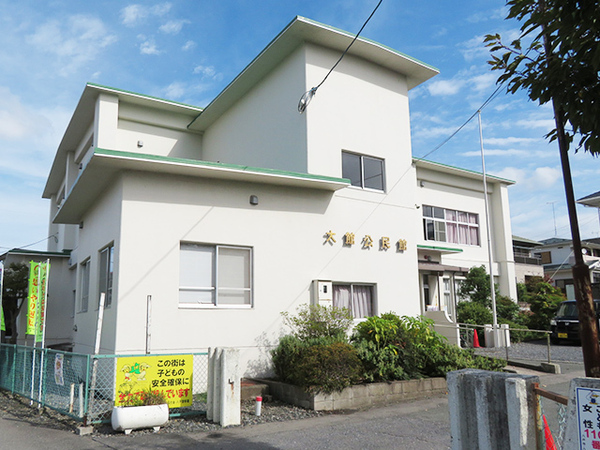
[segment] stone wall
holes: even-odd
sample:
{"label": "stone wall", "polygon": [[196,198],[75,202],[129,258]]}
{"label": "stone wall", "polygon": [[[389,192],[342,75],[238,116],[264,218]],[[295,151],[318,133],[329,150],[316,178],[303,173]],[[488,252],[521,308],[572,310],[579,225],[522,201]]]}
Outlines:
{"label": "stone wall", "polygon": [[311,394],[299,387],[271,380],[260,379],[256,381],[269,386],[269,394],[279,400],[305,408],[320,411],[326,411],[363,408],[375,405],[417,399],[447,393],[446,382],[445,378],[426,378],[415,380],[397,381],[386,383],[376,383],[357,385],[346,388],[340,392]]}

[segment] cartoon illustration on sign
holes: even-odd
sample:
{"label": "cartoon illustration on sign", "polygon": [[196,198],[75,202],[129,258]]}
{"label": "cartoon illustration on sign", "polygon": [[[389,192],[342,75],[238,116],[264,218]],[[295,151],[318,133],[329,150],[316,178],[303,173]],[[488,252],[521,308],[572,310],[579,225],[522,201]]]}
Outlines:
{"label": "cartoon illustration on sign", "polygon": [[134,375],[136,381],[146,381],[146,370],[151,367],[147,363],[138,364],[140,363],[135,363],[132,365],[125,364],[121,370],[124,374],[125,382],[131,382]]}

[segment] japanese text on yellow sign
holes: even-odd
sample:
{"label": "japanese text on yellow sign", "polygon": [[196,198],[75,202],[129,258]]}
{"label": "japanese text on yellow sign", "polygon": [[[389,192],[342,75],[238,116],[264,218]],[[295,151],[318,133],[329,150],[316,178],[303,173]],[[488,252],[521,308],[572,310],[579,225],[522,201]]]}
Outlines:
{"label": "japanese text on yellow sign", "polygon": [[165,397],[170,408],[187,407],[192,405],[193,355],[175,355],[171,356],[146,356],[117,358],[116,387],[115,406],[126,404],[134,398],[143,398],[143,391],[162,392]]}

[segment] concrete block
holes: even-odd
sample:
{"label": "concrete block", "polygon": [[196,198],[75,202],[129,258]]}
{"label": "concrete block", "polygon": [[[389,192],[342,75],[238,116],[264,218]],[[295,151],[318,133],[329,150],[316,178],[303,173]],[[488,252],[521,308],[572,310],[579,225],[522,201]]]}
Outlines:
{"label": "concrete block", "polygon": [[94,429],[93,426],[78,426],[76,430],[76,434],[80,436],[84,436],[93,434]]}
{"label": "concrete block", "polygon": [[418,391],[419,387],[419,380],[406,380],[403,384],[403,393],[406,395],[412,395]]}
{"label": "concrete block", "polygon": [[241,381],[239,361],[239,350],[227,348],[222,350],[221,355],[221,373],[220,394],[221,398],[220,411],[220,422],[223,427],[241,424]]}
{"label": "concrete block", "polygon": [[382,383],[375,383],[367,385],[367,390],[369,397],[380,397],[386,394],[385,385]]}
{"label": "concrete block", "polygon": [[367,385],[357,385],[352,387],[351,392],[352,390],[352,398],[354,399],[358,399],[365,398],[369,396]]}
{"label": "concrete block", "polygon": [[543,371],[547,373],[557,374],[561,374],[561,368],[559,364],[542,362],[540,365],[541,365],[542,372]]}

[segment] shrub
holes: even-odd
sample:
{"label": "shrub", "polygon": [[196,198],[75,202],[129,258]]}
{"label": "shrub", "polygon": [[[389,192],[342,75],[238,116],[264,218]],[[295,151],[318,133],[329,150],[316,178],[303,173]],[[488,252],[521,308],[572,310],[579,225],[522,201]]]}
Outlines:
{"label": "shrub", "polygon": [[347,308],[327,307],[316,305],[303,305],[298,308],[297,316],[290,316],[288,312],[282,312],[285,324],[291,328],[292,334],[301,340],[305,340],[324,337],[335,337],[342,340],[347,340],[347,334],[353,322],[353,318],[351,313]]}
{"label": "shrub", "polygon": [[462,282],[458,291],[458,296],[461,298],[468,298],[473,302],[486,307],[491,307],[490,278],[484,265],[477,267],[472,267],[469,271],[463,282]]}
{"label": "shrub", "polygon": [[519,313],[519,307],[518,303],[514,302],[511,298],[507,296],[500,295],[496,297],[496,305],[497,315],[499,319],[505,319],[509,321],[513,321]]}
{"label": "shrub", "polygon": [[335,337],[323,337],[306,340],[302,340],[295,336],[289,335],[281,338],[278,346],[272,353],[275,372],[281,381],[303,387],[312,392],[332,392],[360,382],[363,369],[356,350],[349,344],[341,341]]}
{"label": "shrub", "polygon": [[415,367],[408,360],[402,348],[394,345],[389,345],[379,349],[374,342],[360,339],[354,343],[358,356],[362,363],[364,370],[362,376],[364,380],[369,382],[401,380],[410,379],[412,375],[417,374],[405,370],[405,366]]}
{"label": "shrub", "polygon": [[545,282],[541,281],[536,284],[528,285],[528,289],[532,289],[529,295],[530,308],[532,313],[530,317],[529,327],[533,329],[550,330],[550,321],[555,315],[561,301],[567,300],[560,290]]}
{"label": "shrub", "polygon": [[301,354],[297,361],[295,370],[291,378],[293,384],[305,387],[310,392],[323,392],[330,393],[334,391],[340,391],[346,387],[356,384],[361,381],[362,365],[355,348],[345,342],[335,342],[328,344],[311,345]]}

